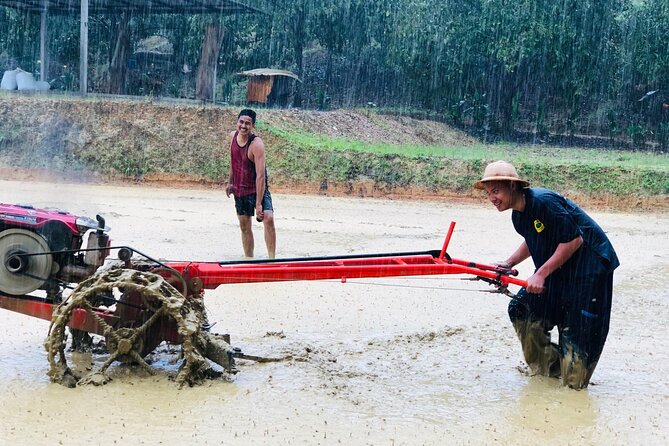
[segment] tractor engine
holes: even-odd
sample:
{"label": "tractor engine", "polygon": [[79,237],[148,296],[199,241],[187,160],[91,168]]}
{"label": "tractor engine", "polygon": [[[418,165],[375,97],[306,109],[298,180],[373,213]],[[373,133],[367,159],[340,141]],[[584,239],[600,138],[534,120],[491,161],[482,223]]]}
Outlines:
{"label": "tractor engine", "polygon": [[[12,205],[0,203],[0,292],[12,295],[23,295],[39,289],[46,290],[48,296],[54,297],[61,291],[62,285],[73,282],[78,282],[92,275],[104,262],[109,253],[110,241],[104,219],[98,215],[95,219],[76,216],[63,211],[39,209],[29,205]],[[86,238],[86,248],[82,248]]]}

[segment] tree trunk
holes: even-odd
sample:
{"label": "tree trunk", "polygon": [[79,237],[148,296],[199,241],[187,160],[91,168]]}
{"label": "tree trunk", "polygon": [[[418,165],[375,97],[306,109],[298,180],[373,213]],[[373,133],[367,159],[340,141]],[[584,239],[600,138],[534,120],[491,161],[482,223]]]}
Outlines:
{"label": "tree trunk", "polygon": [[131,16],[129,12],[123,12],[116,29],[116,41],[112,58],[110,63],[108,93],[113,94],[125,94],[127,67],[127,60],[130,49],[130,22]]}
{"label": "tree trunk", "polygon": [[488,102],[489,108],[489,114],[488,118],[495,120],[500,132],[505,135],[510,135],[513,131],[514,126],[513,119],[513,100],[516,90],[515,74],[508,71],[502,63],[495,61],[490,68],[490,76],[487,90],[489,94]]}
{"label": "tree trunk", "polygon": [[218,58],[225,33],[225,28],[219,24],[211,22],[207,25],[205,31],[201,51],[196,80],[196,99],[207,100],[212,100],[214,91],[215,69]]}
{"label": "tree trunk", "polygon": [[[294,19],[294,43],[293,47],[296,67],[296,73],[301,80],[303,77],[303,52],[305,36],[305,12],[302,4],[296,11]],[[301,107],[302,103],[302,88],[300,82],[295,82],[295,92],[293,102],[294,107]]]}

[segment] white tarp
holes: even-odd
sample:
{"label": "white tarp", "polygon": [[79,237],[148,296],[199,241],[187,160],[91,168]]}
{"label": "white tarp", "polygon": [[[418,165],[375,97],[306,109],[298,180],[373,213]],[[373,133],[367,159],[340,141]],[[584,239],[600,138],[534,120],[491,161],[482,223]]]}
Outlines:
{"label": "white tarp", "polygon": [[29,90],[36,90],[36,83],[34,79],[32,74],[24,71],[21,71],[16,74],[16,81],[18,90],[22,91]]}
{"label": "white tarp", "polygon": [[17,70],[9,70],[4,72],[0,85],[0,89],[5,90],[17,90],[17,82],[16,80]]}
{"label": "white tarp", "polygon": [[8,90],[35,91],[48,91],[51,87],[49,82],[43,81],[35,81],[32,73],[26,72],[18,68],[14,70],[9,70],[4,72],[0,86],[0,90]]}

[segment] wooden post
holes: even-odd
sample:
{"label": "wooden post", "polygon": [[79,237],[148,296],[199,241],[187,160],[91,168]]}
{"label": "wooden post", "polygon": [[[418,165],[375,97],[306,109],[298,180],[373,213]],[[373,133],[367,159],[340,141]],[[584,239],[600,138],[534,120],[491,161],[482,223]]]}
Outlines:
{"label": "wooden post", "polygon": [[197,73],[196,82],[196,99],[205,100],[213,100],[213,91],[215,83],[216,67],[221,46],[224,38],[225,28],[218,22],[209,22],[205,27]]}
{"label": "wooden post", "polygon": [[116,32],[116,37],[113,54],[109,70],[109,78],[108,93],[113,94],[126,94],[127,63],[128,55],[131,50],[131,30],[130,25],[131,15],[129,11],[125,11],[121,13]]}
{"label": "wooden post", "polygon": [[47,22],[48,8],[46,0],[42,0],[41,16],[40,27],[40,81],[48,81],[47,77],[48,75],[48,57],[46,44],[47,28]]}
{"label": "wooden post", "polygon": [[214,70],[212,82],[213,83],[212,88],[212,103],[215,103],[216,99],[216,94],[217,74],[217,68],[218,62],[216,61],[214,66]]}
{"label": "wooden post", "polygon": [[87,76],[88,62],[87,58],[88,52],[88,12],[89,0],[81,0],[80,34],[80,91],[82,95],[87,95]]}

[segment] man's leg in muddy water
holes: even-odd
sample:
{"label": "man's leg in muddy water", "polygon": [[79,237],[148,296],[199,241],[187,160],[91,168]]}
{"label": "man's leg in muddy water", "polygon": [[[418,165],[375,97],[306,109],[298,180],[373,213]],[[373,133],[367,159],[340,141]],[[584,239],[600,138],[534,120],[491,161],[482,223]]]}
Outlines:
{"label": "man's leg in muddy water", "polygon": [[250,216],[242,215],[238,215],[241,233],[244,256],[248,258],[252,258],[254,254],[254,239],[252,229],[252,222]]}
{"label": "man's leg in muddy water", "polygon": [[587,364],[582,357],[575,352],[571,346],[568,345],[566,354],[561,358],[560,365],[563,386],[567,386],[573,389],[580,390],[587,387],[597,364],[597,361],[591,362]]}
{"label": "man's leg in muddy water", "polygon": [[550,341],[550,334],[539,321],[518,321],[513,324],[522,346],[524,357],[533,374],[558,378],[560,375],[560,356],[558,352],[558,346]]}
{"label": "man's leg in muddy water", "polygon": [[583,389],[588,386],[604,347],[609,329],[613,282],[613,272],[588,278],[575,286],[575,296],[581,297],[568,300],[572,303],[568,308],[564,326],[560,329],[561,365],[562,385],[575,389]]}
{"label": "man's leg in muddy water", "polygon": [[271,211],[265,211],[263,220],[264,232],[264,237],[266,245],[269,259],[275,258],[276,246],[276,232],[275,230],[273,212]]}
{"label": "man's leg in muddy water", "polygon": [[550,330],[554,326],[550,322],[538,318],[533,310],[538,296],[529,294],[522,290],[509,304],[508,313],[522,347],[524,357],[533,374],[554,377],[560,377],[560,358],[558,346],[551,342]]}

